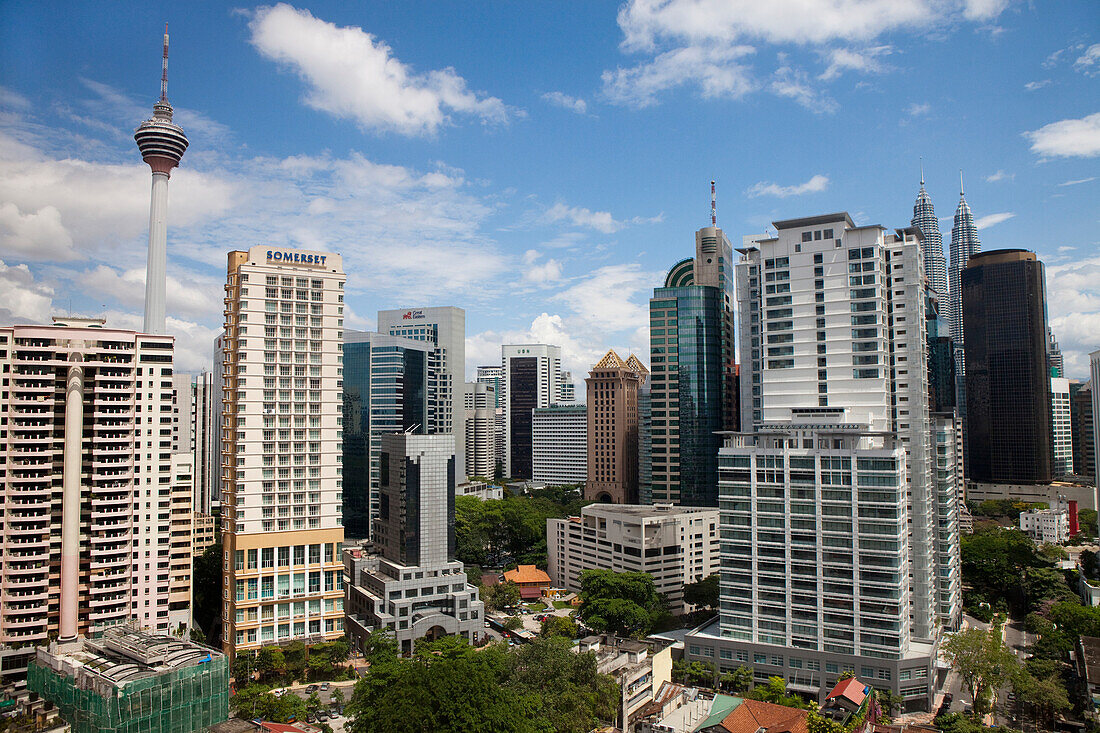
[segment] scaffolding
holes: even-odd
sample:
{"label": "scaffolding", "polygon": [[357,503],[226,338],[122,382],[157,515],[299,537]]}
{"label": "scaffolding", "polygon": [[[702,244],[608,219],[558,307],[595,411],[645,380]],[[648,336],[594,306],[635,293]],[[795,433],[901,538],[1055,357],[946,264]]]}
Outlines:
{"label": "scaffolding", "polygon": [[40,649],[37,658],[28,665],[27,687],[58,706],[62,715],[72,726],[73,733],[199,733],[228,718],[229,669],[227,657],[215,650],[179,666],[160,664],[154,667],[134,665],[130,659],[124,669],[117,663],[121,660],[93,654],[74,659],[74,655],[59,655]]}

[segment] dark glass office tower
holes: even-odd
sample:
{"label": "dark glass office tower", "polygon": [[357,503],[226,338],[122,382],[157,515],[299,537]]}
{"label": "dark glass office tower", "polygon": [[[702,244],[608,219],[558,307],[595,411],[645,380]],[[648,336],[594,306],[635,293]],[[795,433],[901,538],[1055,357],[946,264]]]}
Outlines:
{"label": "dark glass office tower", "polygon": [[964,340],[969,479],[978,482],[1019,483],[1050,482],[1052,475],[1051,391],[1047,359],[1047,331],[1043,266],[1034,253],[1023,250],[998,250],[972,255],[961,275]]}
{"label": "dark glass office tower", "polygon": [[421,434],[425,432],[427,401],[427,362],[430,345],[409,339],[370,332],[347,331],[343,348],[343,523],[346,538],[366,539],[371,537],[372,520],[379,513],[379,459],[382,435],[408,431]]}
{"label": "dark glass office tower", "polygon": [[538,357],[515,357],[509,360],[507,368],[510,370],[509,412],[511,442],[510,446],[511,474],[512,478],[530,479],[533,473],[532,460],[532,433],[533,409],[539,406]]}

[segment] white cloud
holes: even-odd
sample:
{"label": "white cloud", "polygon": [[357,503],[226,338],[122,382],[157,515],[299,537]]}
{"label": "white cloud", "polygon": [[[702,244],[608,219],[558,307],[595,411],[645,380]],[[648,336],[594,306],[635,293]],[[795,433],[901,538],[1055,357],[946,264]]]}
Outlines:
{"label": "white cloud", "polygon": [[1007,173],[999,168],[996,172],[990,175],[985,178],[986,182],[998,182],[1006,180],[1014,180],[1015,174],[1013,173]]}
{"label": "white cloud", "polygon": [[[218,278],[196,275],[183,269],[176,263],[169,263],[170,274],[166,277],[167,311],[171,313],[181,314],[196,318],[203,318],[217,312],[224,296],[224,282]],[[79,284],[85,293],[138,309],[143,309],[146,272],[144,266],[121,271],[105,265],[97,265],[94,269],[74,274],[74,284]]]}
{"label": "white cloud", "polygon": [[1091,182],[1097,180],[1097,177],[1094,176],[1081,179],[1069,180],[1062,183],[1056,184],[1060,187],[1064,187],[1077,185]]}
{"label": "white cloud", "polygon": [[1045,268],[1048,298],[1047,303],[1049,325],[1057,336],[1065,358],[1067,375],[1073,377],[1088,378],[1089,352],[1100,348],[1100,264],[1100,257],[1093,257],[1061,265],[1048,264]]}
{"label": "white cloud", "polygon": [[587,104],[584,99],[570,96],[559,91],[552,91],[542,95],[543,99],[552,104],[572,111],[578,114],[585,114],[587,111]]}
{"label": "white cloud", "polygon": [[340,27],[315,17],[309,12],[281,3],[274,6],[257,8],[250,21],[251,42],[263,56],[292,68],[308,84],[304,102],[309,106],[339,118],[353,119],[364,129],[390,131],[409,136],[431,135],[449,121],[448,112],[471,115],[487,123],[505,123],[511,112],[500,99],[468,90],[466,81],[451,68],[418,73],[392,55],[390,45],[357,27]]}
{"label": "white cloud", "polygon": [[814,87],[805,72],[785,66],[776,70],[775,74],[769,88],[774,93],[779,96],[792,99],[797,103],[815,113],[833,113],[837,108],[836,102]]}
{"label": "white cloud", "polygon": [[[886,70],[879,58],[890,52],[890,46],[872,43],[886,32],[933,30],[958,21],[988,23],[1008,6],[1008,0],[778,0],[630,0],[620,8],[617,21],[623,34],[621,49],[626,53],[641,53],[650,57],[630,68],[604,71],[604,94],[615,103],[642,108],[656,103],[658,93],[683,86],[699,86],[704,97],[738,98],[764,87],[740,61],[759,44],[809,46],[817,50],[825,65],[818,80],[829,82],[848,70],[874,74]],[[792,79],[767,84],[773,91],[800,101],[823,96],[819,91],[809,96],[806,84]],[[765,79],[777,72],[765,72]]]}
{"label": "white cloud", "polygon": [[788,186],[783,186],[770,182],[759,182],[748,188],[745,193],[747,197],[752,198],[763,196],[774,196],[782,198],[824,191],[829,183],[828,177],[818,173],[804,183]]}
{"label": "white cloud", "polygon": [[1084,73],[1089,76],[1094,76],[1100,73],[1100,44],[1093,44],[1087,48],[1083,54],[1075,60],[1074,65],[1075,69]]}
{"label": "white cloud", "polygon": [[1024,137],[1031,141],[1031,151],[1044,157],[1094,157],[1100,154],[1100,113],[1095,113],[1080,119],[1068,119],[1048,124],[1036,130],[1023,133]]}
{"label": "white cloud", "polygon": [[1049,78],[1044,80],[1036,81],[1029,82],[1024,85],[1025,90],[1030,91],[1035,91],[1048,85],[1052,82]]}
{"label": "white cloud", "polygon": [[980,230],[990,228],[1012,218],[1016,215],[1010,212],[1003,212],[1001,213],[995,213],[980,217],[975,222],[975,226]]}
{"label": "white cloud", "polygon": [[0,293],[4,293],[0,301],[0,324],[27,323],[48,323],[51,315],[52,298],[54,294],[52,289],[40,283],[35,282],[34,277],[27,265],[23,264],[12,266],[0,260]]}
{"label": "white cloud", "polygon": [[818,78],[825,81],[835,79],[848,70],[864,73],[880,73],[886,69],[878,57],[888,55],[892,52],[892,47],[885,45],[863,49],[843,48],[830,49],[824,55],[829,64],[826,69]]}
{"label": "white cloud", "polygon": [[648,324],[648,299],[635,301],[635,297],[642,293],[648,294],[650,289],[659,283],[660,274],[644,272],[638,264],[609,265],[597,269],[581,281],[557,294],[554,299],[567,303],[575,314],[598,332],[614,332],[635,329]]}
{"label": "white cloud", "polygon": [[541,216],[541,222],[550,223],[561,221],[568,221],[575,225],[594,229],[606,234],[614,233],[623,227],[622,222],[615,220],[609,212],[601,211],[594,211],[581,207],[570,207],[563,203],[557,202]]}
{"label": "white cloud", "polygon": [[926,115],[931,111],[931,107],[929,103],[920,103],[912,102],[906,109],[906,114],[911,117],[914,117]]}
{"label": "white cloud", "polygon": [[723,98],[738,99],[759,87],[751,78],[748,67],[737,62],[754,52],[751,46],[680,47],[660,54],[649,61],[630,68],[603,71],[603,94],[612,102],[636,108],[643,108],[656,104],[658,93],[687,85],[695,86],[704,98]]}
{"label": "white cloud", "polygon": [[0,204],[0,254],[17,257],[21,259],[62,261],[75,259],[79,256],[73,251],[73,239],[62,223],[60,213],[55,206],[44,206],[36,212],[23,213],[14,203],[8,201]]}
{"label": "white cloud", "polygon": [[523,272],[524,279],[535,284],[548,284],[560,280],[562,272],[562,264],[557,260],[552,258],[540,263],[541,253],[533,249],[529,249],[524,253],[523,262],[525,268]]}

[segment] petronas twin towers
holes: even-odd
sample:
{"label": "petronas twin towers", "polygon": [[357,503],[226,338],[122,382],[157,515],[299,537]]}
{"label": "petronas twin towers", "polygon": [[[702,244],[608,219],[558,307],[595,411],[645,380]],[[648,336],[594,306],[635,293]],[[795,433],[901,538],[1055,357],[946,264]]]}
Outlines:
{"label": "petronas twin towers", "polygon": [[960,199],[955,213],[951,237],[949,271],[944,256],[942,237],[932,201],[926,189],[922,170],[919,192],[914,207],[914,214],[910,224],[920,230],[924,238],[923,257],[926,272],[931,288],[937,295],[941,305],[941,319],[945,322],[956,348],[961,351],[963,340],[961,305],[961,274],[969,257],[981,251],[977,230],[971,210],[965,199],[960,175]]}

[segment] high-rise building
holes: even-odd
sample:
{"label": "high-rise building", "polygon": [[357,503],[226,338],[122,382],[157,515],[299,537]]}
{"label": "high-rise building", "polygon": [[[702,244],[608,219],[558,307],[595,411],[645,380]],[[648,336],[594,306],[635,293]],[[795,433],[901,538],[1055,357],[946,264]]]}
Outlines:
{"label": "high-rise building", "polygon": [[341,522],[342,466],[341,424],[344,274],[339,254],[258,246],[228,254],[224,335],[224,369],[222,539],[226,561],[223,588],[223,647],[227,653],[293,640],[336,639],[343,635],[342,564],[338,548],[344,537]]}
{"label": "high-rise building", "polygon": [[[1092,403],[1092,430],[1091,437],[1093,449],[1094,467],[1100,460],[1100,349],[1090,353],[1090,379]],[[1100,484],[1100,473],[1094,470],[1093,477],[1095,482]]]}
{"label": "high-rise building", "polygon": [[648,373],[633,353],[625,362],[611,349],[592,369],[586,382],[587,417],[588,427],[587,476],[584,494],[585,499],[607,503],[626,504],[639,504],[639,414],[638,405],[639,387],[647,381]]}
{"label": "high-rise building", "polygon": [[1052,331],[1048,328],[1048,343],[1047,347],[1048,357],[1048,363],[1051,377],[1060,378],[1065,376],[1064,371],[1064,358],[1059,346],[1057,340]]}
{"label": "high-rise building", "polygon": [[1073,473],[1078,476],[1095,478],[1096,447],[1093,441],[1093,406],[1091,382],[1070,382],[1071,429],[1073,460]]}
{"label": "high-rise building", "polygon": [[671,502],[686,506],[717,506],[717,451],[721,443],[716,432],[735,427],[740,417],[735,412],[737,383],[733,344],[733,270],[732,245],[722,230],[712,225],[695,232],[695,256],[675,264],[666,277],[664,287],[656,288],[650,302],[650,312],[652,439],[650,496],[654,502]]}
{"label": "high-rise building", "polygon": [[962,605],[962,585],[960,523],[960,513],[966,507],[963,498],[962,462],[960,452],[960,433],[958,416],[954,409],[946,412],[931,412],[933,435],[933,478],[936,500],[936,563],[937,604],[941,623],[950,631],[958,627]]}
{"label": "high-rise building", "polygon": [[173,400],[171,433],[173,453],[184,452],[190,452],[192,437],[192,425],[194,413],[192,390],[192,375],[176,373],[172,376],[173,388]]}
{"label": "high-rise building", "polygon": [[532,479],[532,410],[557,404],[561,393],[561,348],[556,346],[542,344],[502,345],[502,373],[500,398],[504,408],[504,459],[503,472],[508,477],[519,479]]}
{"label": "high-rise building", "polygon": [[495,398],[494,407],[501,407],[503,371],[503,366],[499,365],[489,365],[487,366],[478,366],[476,372],[476,383],[482,383],[492,385]]}
{"label": "high-rise building", "polygon": [[883,681],[915,707],[930,706],[938,629],[956,629],[961,619],[957,523],[958,489],[947,450],[940,471],[938,440],[955,436],[950,414],[934,421],[929,412],[926,315],[927,297],[921,232],[916,226],[891,232],[880,226],[855,226],[846,212],[774,222],[777,234],[744,247],[738,269],[738,306],[742,338],[742,402],[751,405],[754,431],[730,432],[719,455],[719,490],[724,509],[720,620],[687,637],[688,659],[752,660],[761,682],[790,664],[806,691],[824,696],[845,668]]}
{"label": "high-rise building", "polygon": [[1061,477],[1073,474],[1074,461],[1073,456],[1072,422],[1070,399],[1070,386],[1068,378],[1050,377],[1051,396],[1052,460],[1052,477]]}
{"label": "high-rise building", "polygon": [[[194,511],[207,515],[211,515],[216,497],[213,487],[213,476],[220,474],[220,444],[214,437],[216,427],[221,421],[222,406],[218,394],[214,387],[214,374],[205,370],[196,375],[191,387],[192,402],[191,439],[191,452],[194,457]],[[218,359],[223,356],[219,352]]]}
{"label": "high-rise building", "polygon": [[532,481],[552,485],[584,485],[587,472],[587,410],[586,405],[552,405],[532,410]]}
{"label": "high-rise building", "polygon": [[650,384],[648,378],[639,383],[638,394],[638,491],[640,504],[652,504],[652,417]]}
{"label": "high-rise building", "polygon": [[981,252],[981,245],[973,215],[965,198],[960,171],[960,199],[954,216],[951,236],[947,307],[946,312],[954,352],[956,387],[956,405],[959,413],[964,440],[963,445],[963,460],[965,476],[969,477],[969,442],[967,438],[969,414],[967,409],[964,347],[965,330],[964,326],[962,273],[966,267],[970,257]]}
{"label": "high-rise building", "polygon": [[[425,430],[426,434],[454,434],[459,473],[465,470],[465,436],[463,400],[462,393],[465,383],[465,310],[455,307],[426,307],[378,311],[378,332],[429,343],[427,410]],[[463,482],[466,476],[458,476]]]}
{"label": "high-rise building", "polygon": [[492,474],[486,477],[498,478],[503,476],[504,468],[507,462],[506,454],[508,449],[507,444],[505,404],[505,398],[503,394],[504,385],[503,366],[499,365],[477,366],[476,379],[477,383],[484,383],[493,386],[495,404],[495,461]]}
{"label": "high-rise building", "polygon": [[424,341],[378,333],[345,330],[343,347],[343,429],[342,442],[343,489],[342,502],[345,538],[369,539],[373,521],[377,518],[379,505],[379,458],[382,434],[398,432],[425,433],[428,409],[428,362],[432,347]]}
{"label": "high-rise building", "polygon": [[214,416],[213,426],[210,439],[212,455],[210,482],[211,507],[220,507],[222,495],[222,461],[224,412],[225,408],[225,337],[223,332],[215,337],[213,346],[212,397]]}
{"label": "high-rise building", "polygon": [[66,641],[131,619],[144,628],[164,633],[170,630],[170,591],[172,587],[172,516],[171,427],[173,338],[105,327],[103,319],[55,318],[53,325],[20,325],[0,328],[0,349],[5,397],[0,403],[0,423],[7,432],[6,447],[0,451],[0,485],[3,489],[3,542],[0,546],[0,661],[5,678],[25,674],[27,653],[54,638]]}
{"label": "high-rise building", "polygon": [[972,255],[961,277],[965,351],[967,471],[969,480],[984,483],[1038,483],[1051,481],[1052,449],[1050,381],[1047,354],[1047,332],[1044,269],[1033,253],[1022,250],[998,250]]}
{"label": "high-rise building", "polygon": [[493,384],[484,382],[466,383],[464,398],[466,437],[466,476],[491,479],[495,476],[497,457],[497,421],[496,394]]}
{"label": "high-rise building", "polygon": [[911,225],[918,228],[922,235],[922,252],[925,274],[929,281],[930,289],[936,293],[939,298],[946,299],[948,292],[948,281],[941,233],[931,198],[925,189],[925,182],[922,168],[920,187],[913,211]]}
{"label": "high-rise building", "polygon": [[575,391],[575,386],[573,381],[571,372],[567,371],[561,371],[561,380],[559,386],[559,394],[557,402],[563,404],[569,404],[574,403],[576,398]]}
{"label": "high-rise building", "polygon": [[145,163],[150,166],[152,178],[148,255],[146,277],[144,331],[151,334],[164,334],[166,317],[166,264],[168,183],[172,169],[178,166],[189,143],[181,127],[173,122],[173,109],[167,98],[167,73],[169,38],[165,31],[163,42],[161,93],[159,101],[154,104],[153,118],[145,121],[135,130],[134,137]]}
{"label": "high-rise building", "polygon": [[171,630],[178,632],[191,628],[193,535],[194,458],[191,452],[172,453],[170,460],[170,501],[169,505],[170,525],[169,560],[170,569],[169,590],[169,621]]}
{"label": "high-rise building", "polygon": [[444,635],[460,635],[475,643],[483,626],[483,603],[479,600],[477,588],[469,584],[461,563],[452,559],[455,548],[455,494],[457,467],[452,434],[419,435],[398,433],[382,437],[380,460],[381,504],[373,535],[377,555],[365,554],[362,549],[345,548],[343,558],[350,582],[346,601],[348,634],[354,646],[361,650],[365,639],[376,630],[386,629],[397,641],[400,654],[411,655],[416,638],[436,639]]}
{"label": "high-rise building", "polygon": [[674,612],[684,612],[683,586],[719,572],[718,508],[678,507],[669,504],[643,505],[611,505],[596,503],[583,507],[579,516],[547,519],[547,571],[554,583],[575,592],[580,591],[580,576],[585,570],[594,569],[649,573],[653,578],[657,591],[663,595]]}

